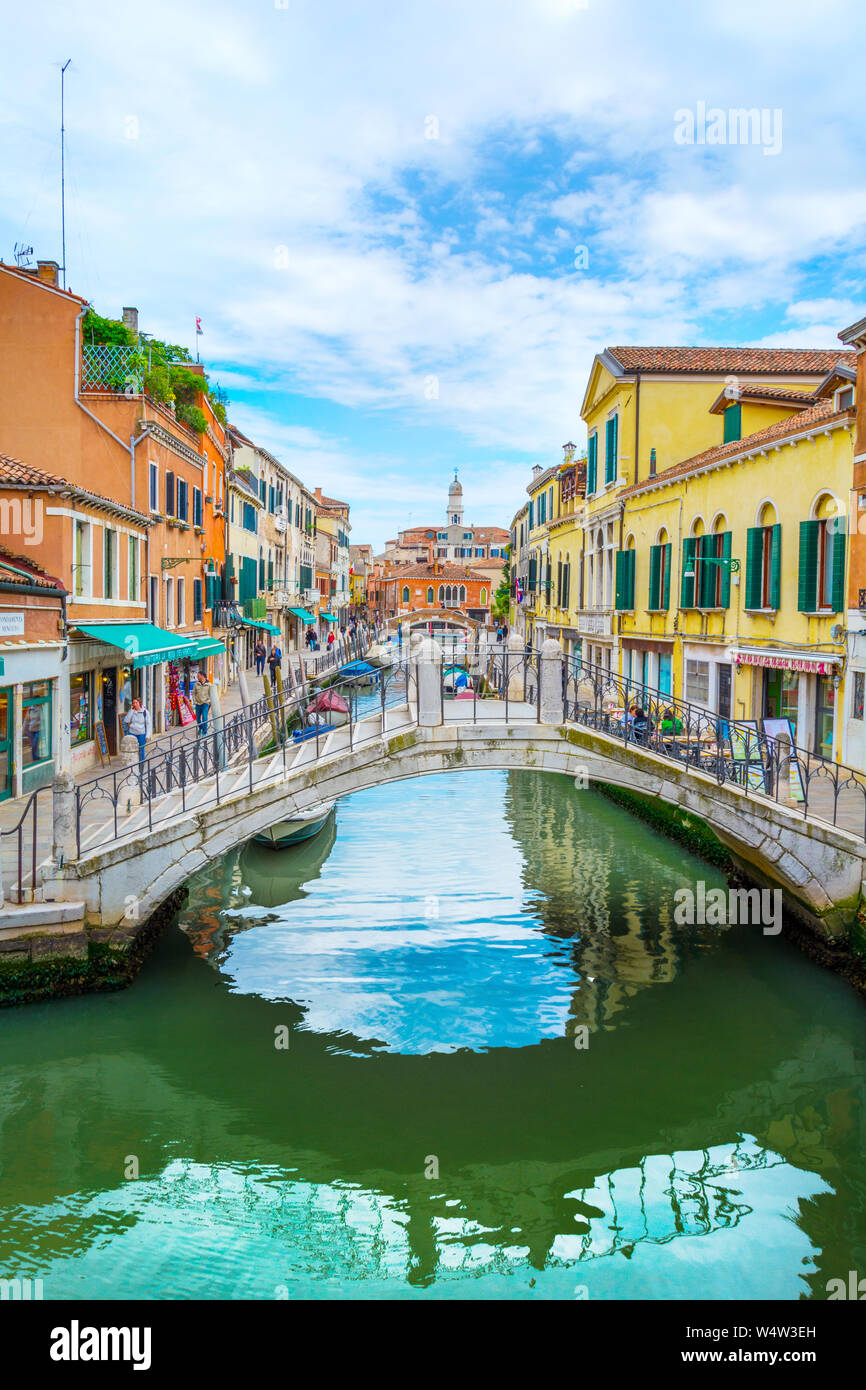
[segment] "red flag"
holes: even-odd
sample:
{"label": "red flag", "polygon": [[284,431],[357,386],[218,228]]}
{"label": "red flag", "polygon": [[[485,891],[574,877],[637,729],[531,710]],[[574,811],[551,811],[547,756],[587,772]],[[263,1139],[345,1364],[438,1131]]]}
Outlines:
{"label": "red flag", "polygon": [[201,318],[197,316],[195,321],[196,323],[196,334],[200,336],[203,332],[201,325]]}

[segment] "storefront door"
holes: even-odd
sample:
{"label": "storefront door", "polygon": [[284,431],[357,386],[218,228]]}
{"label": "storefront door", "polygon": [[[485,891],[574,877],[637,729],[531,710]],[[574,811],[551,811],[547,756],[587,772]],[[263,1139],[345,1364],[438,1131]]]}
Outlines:
{"label": "storefront door", "polygon": [[727,664],[718,664],[718,689],[717,712],[721,718],[729,719],[731,715],[731,666]]}
{"label": "storefront door", "polygon": [[817,676],[816,681],[816,702],[814,751],[826,758],[833,759],[833,733],[835,698],[835,691],[832,677]]}
{"label": "storefront door", "polygon": [[0,802],[11,795],[13,782],[12,727],[12,709],[11,692],[3,689],[0,693]]}
{"label": "storefront door", "polygon": [[766,669],[764,673],[763,714],[764,718],[784,718],[789,720],[792,728],[794,744],[798,743],[797,730],[799,690],[799,674],[790,671]]}
{"label": "storefront door", "polygon": [[668,695],[672,694],[672,661],[671,654],[666,652],[659,652],[658,675],[658,686],[660,693]]}

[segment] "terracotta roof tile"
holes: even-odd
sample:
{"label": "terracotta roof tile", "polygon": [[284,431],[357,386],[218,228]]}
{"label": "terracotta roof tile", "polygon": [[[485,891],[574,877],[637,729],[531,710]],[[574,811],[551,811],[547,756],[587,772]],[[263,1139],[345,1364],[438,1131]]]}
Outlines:
{"label": "terracotta roof tile", "polygon": [[119,513],[138,518],[142,521],[149,523],[149,519],[130,506],[83,487],[73,481],[51,473],[6,455],[0,453],[0,486],[25,489],[30,488],[46,488],[62,490],[84,500],[91,499],[97,503],[106,505]]}
{"label": "terracotta roof tile", "polygon": [[693,473],[710,464],[724,460],[768,443],[780,442],[822,423],[853,416],[853,410],[838,412],[834,411],[832,401],[828,399],[819,402],[805,410],[735,441],[708,449],[699,454],[661,471],[654,478],[642,480],[623,490],[619,497],[629,496],[679,477]]}
{"label": "terracotta roof tile", "polygon": [[822,374],[830,370],[840,361],[854,360],[855,354],[837,350],[768,348],[716,347],[616,346],[606,350],[620,362],[625,371],[668,372],[688,372],[713,374],[732,373]]}
{"label": "terracotta roof tile", "polygon": [[390,579],[401,580],[405,578],[414,579],[430,579],[448,581],[459,580],[489,583],[489,576],[476,572],[469,568],[447,562],[438,562],[438,569],[433,565],[428,565],[397,567],[386,577]]}
{"label": "terracotta roof tile", "polygon": [[[66,592],[65,584],[58,578],[50,576],[31,559],[9,550],[5,546],[0,546],[0,576],[3,582],[18,585],[25,585],[29,582],[37,587]],[[14,568],[27,570],[29,579],[15,573]],[[11,565],[14,569],[5,569],[6,564]]]}

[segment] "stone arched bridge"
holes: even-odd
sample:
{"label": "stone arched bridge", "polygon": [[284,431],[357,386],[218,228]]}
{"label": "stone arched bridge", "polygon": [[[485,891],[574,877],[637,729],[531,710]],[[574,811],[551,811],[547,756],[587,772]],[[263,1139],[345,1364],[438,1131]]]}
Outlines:
{"label": "stone arched bridge", "polygon": [[[530,659],[513,651],[515,666],[509,669],[505,652],[486,652],[475,670],[485,672],[485,699],[459,692],[446,682],[441,651],[427,639],[414,646],[409,663],[381,676],[382,706],[352,702],[352,716],[344,726],[299,742],[274,737],[272,753],[260,753],[249,727],[249,757],[244,755],[246,733],[233,743],[227,737],[209,765],[204,743],[190,745],[200,766],[191,780],[168,781],[157,796],[136,793],[145,783],[137,763],[108,797],[112,818],[88,824],[82,815],[81,788],[55,786],[55,850],[42,884],[42,896],[69,939],[42,954],[86,954],[89,939],[126,949],[152,914],[195,872],[242,841],[295,813],[383,783],[437,773],[492,769],[531,769],[619,787],[686,811],[711,828],[749,878],[762,887],[780,887],[787,907],[822,937],[847,938],[858,925],[866,854],[863,836],[784,802],[708,774],[697,761],[664,755],[665,742],[650,745],[615,737],[604,718],[590,719],[585,701],[589,667],[567,671],[556,643]],[[506,678],[489,681],[497,661]]]}

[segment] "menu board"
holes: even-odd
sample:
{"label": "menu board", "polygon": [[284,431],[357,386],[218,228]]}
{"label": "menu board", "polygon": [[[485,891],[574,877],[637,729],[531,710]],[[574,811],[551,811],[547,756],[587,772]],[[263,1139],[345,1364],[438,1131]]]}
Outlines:
{"label": "menu board", "polygon": [[[788,764],[789,793],[794,802],[803,802],[805,798],[805,789],[801,766],[795,752],[793,728],[790,720],[786,718],[763,719],[763,729],[768,741],[768,754],[775,763],[777,756],[780,761],[787,756],[787,749],[792,749]],[[778,755],[775,749],[775,739],[779,739]]]}

